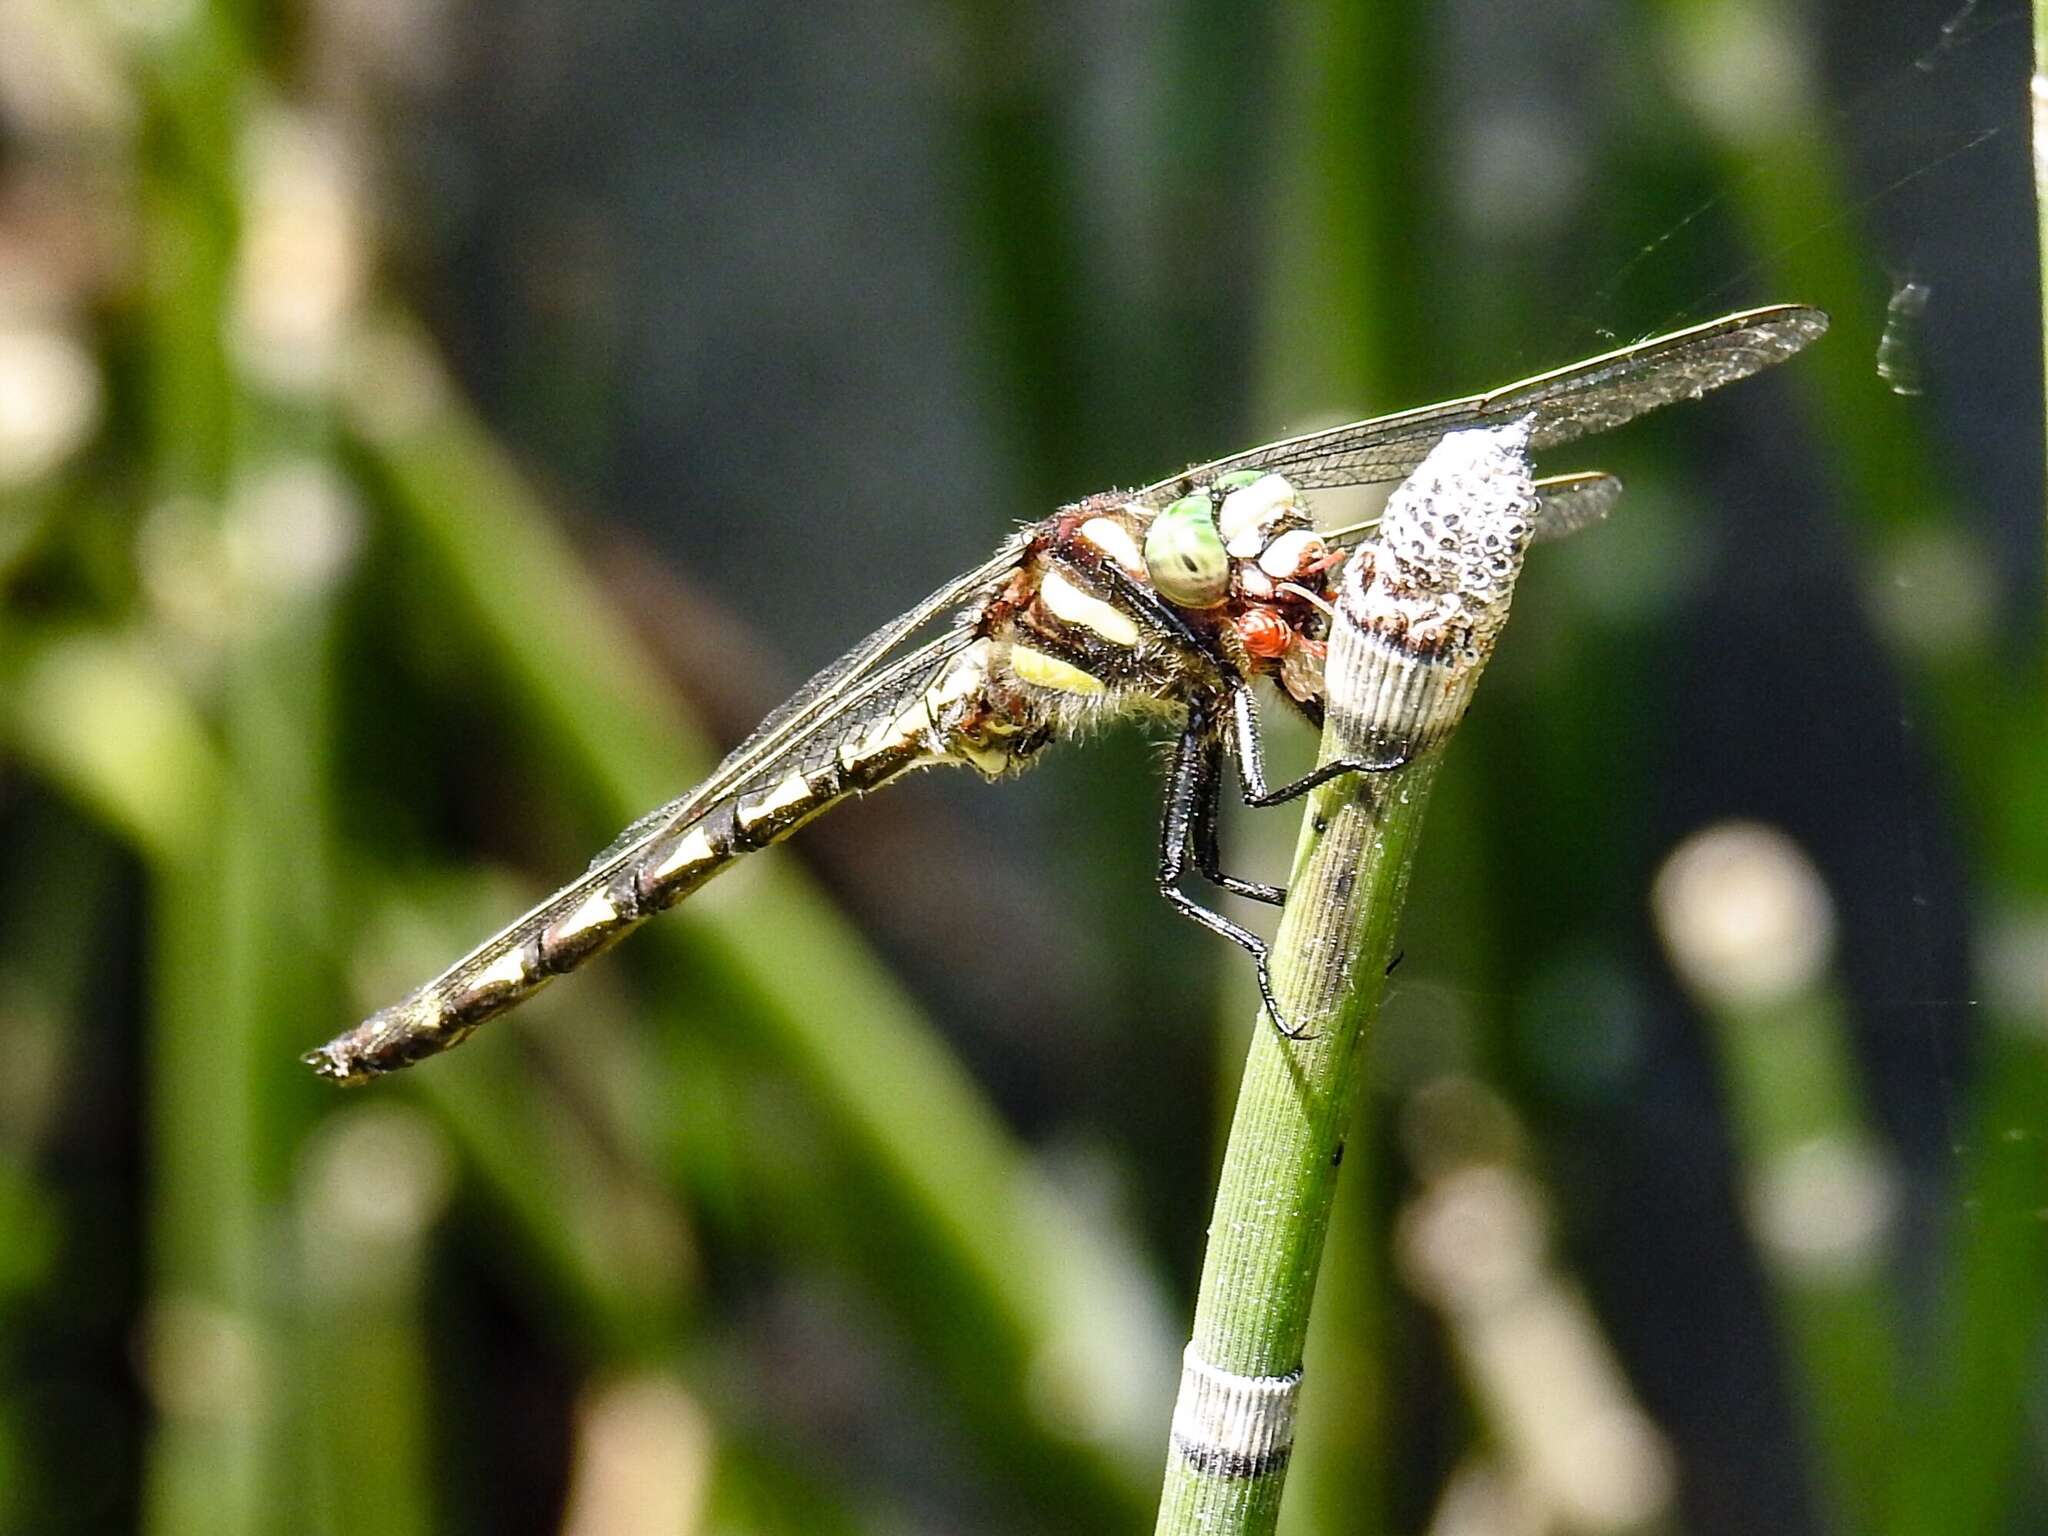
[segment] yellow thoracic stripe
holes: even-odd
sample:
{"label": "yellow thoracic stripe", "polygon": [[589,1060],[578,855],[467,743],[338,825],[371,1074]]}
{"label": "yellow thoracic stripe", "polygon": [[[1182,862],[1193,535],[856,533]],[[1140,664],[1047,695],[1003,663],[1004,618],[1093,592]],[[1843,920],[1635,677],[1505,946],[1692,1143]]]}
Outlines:
{"label": "yellow thoracic stripe", "polygon": [[1111,605],[1083,591],[1058,570],[1048,568],[1040,580],[1039,597],[1046,610],[1065,623],[1088,630],[1110,643],[1127,649],[1135,647],[1139,640],[1139,630],[1134,620]]}
{"label": "yellow thoracic stripe", "polygon": [[1077,537],[1091,545],[1113,560],[1131,576],[1142,578],[1146,570],[1137,540],[1123,523],[1114,518],[1104,516],[1090,519],[1079,528]]}
{"label": "yellow thoracic stripe", "polygon": [[1011,647],[1010,658],[1012,670],[1021,680],[1041,687],[1077,695],[1096,695],[1106,692],[1106,685],[1097,677],[1059,658],[1032,648],[1019,645]]}

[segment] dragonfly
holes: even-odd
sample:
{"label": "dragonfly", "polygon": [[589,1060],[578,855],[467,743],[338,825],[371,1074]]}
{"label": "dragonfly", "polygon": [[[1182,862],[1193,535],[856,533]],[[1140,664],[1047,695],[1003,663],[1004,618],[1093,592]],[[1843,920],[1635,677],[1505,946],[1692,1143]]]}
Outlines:
{"label": "dragonfly", "polygon": [[[1135,491],[1093,494],[1011,534],[994,553],[861,641],[772,713],[696,788],[632,823],[575,878],[432,979],[302,1059],[324,1078],[355,1085],[438,1054],[688,896],[741,857],[780,842],[818,815],[923,767],[963,765],[994,781],[1032,766],[1047,747],[1118,721],[1156,722],[1174,733],[1158,847],[1157,890],[1177,911],[1252,955],[1265,1008],[1278,1028],[1294,1034],[1272,997],[1265,940],[1180,888],[1190,866],[1215,888],[1275,905],[1286,892],[1224,872],[1217,826],[1227,766],[1248,806],[1277,806],[1340,774],[1397,769],[1420,744],[1387,741],[1366,757],[1339,758],[1278,787],[1266,780],[1258,685],[1317,728],[1323,723],[1325,659],[1339,573],[1374,525],[1319,531],[1303,492],[1400,482],[1451,432],[1524,423],[1531,453],[1613,428],[1662,405],[1697,397],[1787,360],[1826,332],[1827,315],[1809,306],[1779,305],[1733,313],[1475,395],[1295,436],[1191,468]],[[1583,472],[1539,481],[1535,539],[1560,537],[1603,517],[1621,490],[1610,475]]]}

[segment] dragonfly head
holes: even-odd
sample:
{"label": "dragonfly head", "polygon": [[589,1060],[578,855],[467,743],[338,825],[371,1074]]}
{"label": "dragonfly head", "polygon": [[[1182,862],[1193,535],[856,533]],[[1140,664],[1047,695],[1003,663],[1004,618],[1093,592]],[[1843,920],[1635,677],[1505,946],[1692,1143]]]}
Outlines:
{"label": "dragonfly head", "polygon": [[1291,483],[1278,473],[1232,472],[1173,501],[1151,519],[1145,533],[1143,556],[1146,577],[1161,595],[1181,607],[1203,612],[1243,595],[1259,601],[1270,598],[1280,583],[1301,580],[1326,553]]}

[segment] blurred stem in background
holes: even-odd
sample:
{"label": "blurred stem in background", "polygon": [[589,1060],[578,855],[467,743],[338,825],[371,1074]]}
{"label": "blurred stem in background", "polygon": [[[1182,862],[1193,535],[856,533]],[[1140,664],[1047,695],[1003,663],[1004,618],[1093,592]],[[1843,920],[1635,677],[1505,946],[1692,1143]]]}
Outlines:
{"label": "blurred stem in background", "polygon": [[2048,357],[2048,0],[2033,0],[2032,23],[2034,68],[2029,91],[2029,124],[2036,208],[2036,265],[2040,280],[2044,357]]}
{"label": "blurred stem in background", "polygon": [[[249,694],[261,670],[263,637],[222,614],[211,662],[230,700],[218,788],[190,846],[153,873],[156,1013],[149,1040],[154,1140],[148,1226],[152,1250],[150,1298],[143,1324],[150,1387],[160,1421],[151,1448],[144,1520],[158,1536],[210,1530],[239,1536],[265,1529],[264,1511],[284,1494],[264,1451],[284,1429],[281,1386],[289,1373],[265,1298],[280,1294],[263,1225],[266,1187],[279,1173],[257,1119],[264,970],[274,962],[259,901],[261,783],[245,782]],[[227,546],[229,502],[248,466],[247,400],[227,355],[228,318],[241,230],[238,158],[245,87],[227,7],[200,6],[146,48],[147,103],[142,158],[146,288],[145,355],[151,360],[148,495],[155,516],[185,518],[196,536]]]}
{"label": "blurred stem in background", "polygon": [[1586,1295],[1548,1248],[1553,1213],[1526,1164],[1525,1131],[1511,1107],[1476,1079],[1450,1072],[1421,1086],[1399,1104],[1400,1139],[1418,1188],[1399,1213],[1393,1235],[1400,1271],[1410,1291],[1437,1314],[1459,1366],[1461,1381],[1490,1432],[1445,1483],[1430,1527],[1433,1531],[1552,1529],[1574,1532],[1632,1532],[1664,1529],[1674,1517],[1676,1470],[1669,1445],[1636,1399]]}
{"label": "blurred stem in background", "polygon": [[1906,1424],[1900,1342],[1904,1315],[1882,1261],[1897,1232],[1898,1180],[1867,1120],[1852,1063],[1847,1001],[1829,972],[1837,919],[1819,874],[1789,838],[1759,825],[1723,825],[1700,831],[1670,855],[1653,892],[1660,931],[1674,964],[1713,1024],[1746,1185],[1742,1191],[1752,1239],[1774,1287],[1785,1337],[1816,1438],[1817,1473],[1845,1530],[1881,1530],[1887,1485]]}

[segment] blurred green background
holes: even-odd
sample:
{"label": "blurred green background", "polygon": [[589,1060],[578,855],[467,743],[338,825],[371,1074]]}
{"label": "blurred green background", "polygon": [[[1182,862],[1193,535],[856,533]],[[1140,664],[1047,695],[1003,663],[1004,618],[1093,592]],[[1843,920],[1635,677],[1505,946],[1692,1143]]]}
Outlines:
{"label": "blurred green background", "polygon": [[[35,1533],[1105,1531],[1147,1526],[1251,985],[1242,957],[1173,918],[1151,893],[1157,748],[1113,735],[1002,788],[931,777],[825,820],[448,1058],[356,1095],[319,1085],[294,1058],[448,961],[693,777],[810,670],[1061,501],[1310,425],[1470,391],[1751,302],[1819,303],[1835,330],[1793,365],[1544,466],[1617,470],[1632,488],[1613,522],[1533,558],[1507,639],[1438,789],[1325,1277],[1287,1519],[1294,1532],[2001,1533],[2048,1526],[2048,903],[2039,347],[2023,117],[2028,33],[2014,6],[1737,0],[803,5],[787,0],[0,0],[0,1528]],[[1237,820],[1229,862],[1278,871],[1296,818]]]}

